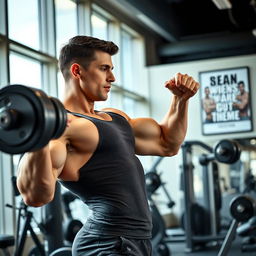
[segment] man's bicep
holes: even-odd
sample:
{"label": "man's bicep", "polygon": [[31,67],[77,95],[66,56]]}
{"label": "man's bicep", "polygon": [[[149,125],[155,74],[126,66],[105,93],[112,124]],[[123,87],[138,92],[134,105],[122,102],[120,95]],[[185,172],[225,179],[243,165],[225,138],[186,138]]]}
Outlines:
{"label": "man's bicep", "polygon": [[162,146],[161,139],[162,135],[161,126],[154,120],[150,118],[139,118],[135,119],[132,119],[131,122],[130,122],[134,133],[135,139],[136,153],[142,155],[158,155],[162,154]]}
{"label": "man's bicep", "polygon": [[145,140],[137,138],[135,142],[135,153],[138,155],[150,155],[159,156],[163,156],[165,155],[163,149],[163,148],[160,143],[156,143],[155,141],[151,140]]}
{"label": "man's bicep", "polygon": [[148,140],[152,140],[159,139],[159,138],[161,135],[161,128],[159,124],[154,120],[150,118],[137,118],[135,119],[131,119],[130,122],[136,139],[138,136],[138,138]]}

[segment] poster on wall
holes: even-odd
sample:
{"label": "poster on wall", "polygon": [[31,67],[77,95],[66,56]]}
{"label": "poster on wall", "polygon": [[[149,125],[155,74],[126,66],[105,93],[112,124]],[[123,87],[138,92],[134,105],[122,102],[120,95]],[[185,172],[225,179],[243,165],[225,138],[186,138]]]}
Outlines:
{"label": "poster on wall", "polygon": [[201,109],[202,131],[203,135],[211,135],[231,133],[247,132],[252,130],[252,112],[250,98],[249,67],[241,67],[237,68],[228,69],[207,71],[198,73],[201,86],[200,90],[201,104]]}

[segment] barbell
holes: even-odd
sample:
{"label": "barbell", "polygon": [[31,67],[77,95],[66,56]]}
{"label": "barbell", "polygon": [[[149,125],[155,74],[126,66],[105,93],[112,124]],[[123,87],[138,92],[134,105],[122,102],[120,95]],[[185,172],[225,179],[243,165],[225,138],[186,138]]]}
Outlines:
{"label": "barbell", "polygon": [[62,103],[56,98],[47,96],[42,90],[17,84],[4,87],[0,91],[0,151],[11,154],[18,154],[31,151],[34,151],[43,147],[52,139],[57,139],[62,135],[66,127],[67,119],[67,113]]}

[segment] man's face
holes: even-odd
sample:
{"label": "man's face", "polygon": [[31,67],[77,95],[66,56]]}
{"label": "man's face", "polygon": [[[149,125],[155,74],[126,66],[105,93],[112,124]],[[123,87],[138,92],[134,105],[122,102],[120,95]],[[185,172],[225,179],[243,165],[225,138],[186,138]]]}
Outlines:
{"label": "man's face", "polygon": [[242,93],[244,92],[244,86],[241,82],[239,85],[238,83],[238,88],[241,94]]}
{"label": "man's face", "polygon": [[210,91],[209,88],[205,88],[205,95],[208,96],[210,95]]}
{"label": "man's face", "polygon": [[88,100],[97,101],[103,101],[107,99],[111,87],[111,83],[115,81],[115,78],[112,72],[113,66],[111,56],[107,53],[100,51],[95,51],[95,58],[89,65],[87,69],[83,69],[82,74],[81,80],[82,78],[82,88]]}

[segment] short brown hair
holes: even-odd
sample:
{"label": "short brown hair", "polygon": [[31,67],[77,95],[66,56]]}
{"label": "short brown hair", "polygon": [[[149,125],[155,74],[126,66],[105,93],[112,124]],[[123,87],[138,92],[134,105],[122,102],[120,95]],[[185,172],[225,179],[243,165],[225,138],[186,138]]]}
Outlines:
{"label": "short brown hair", "polygon": [[70,76],[69,69],[72,64],[76,62],[81,65],[85,68],[87,68],[92,60],[94,60],[95,56],[95,51],[98,50],[108,53],[112,56],[118,52],[118,46],[111,41],[107,41],[92,37],[86,36],[76,36],[71,38],[67,44],[63,46],[60,52],[59,59],[59,66],[65,80],[69,80]]}

